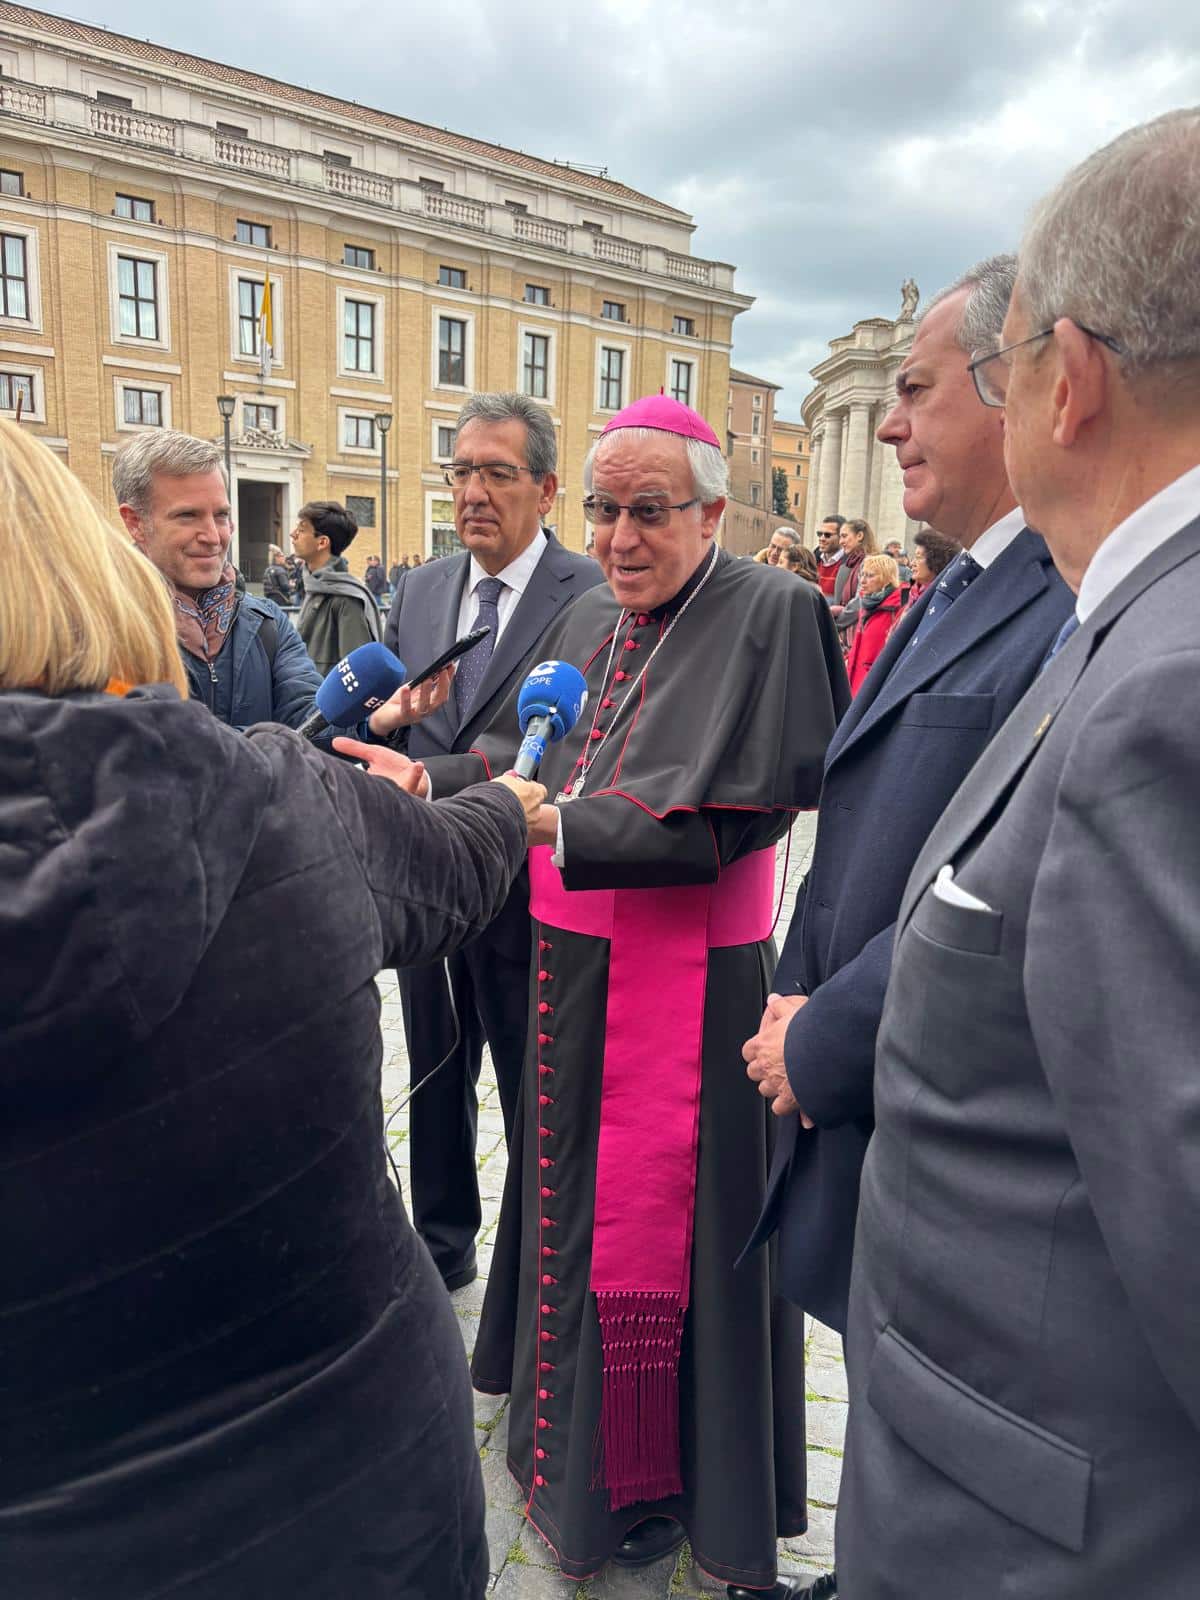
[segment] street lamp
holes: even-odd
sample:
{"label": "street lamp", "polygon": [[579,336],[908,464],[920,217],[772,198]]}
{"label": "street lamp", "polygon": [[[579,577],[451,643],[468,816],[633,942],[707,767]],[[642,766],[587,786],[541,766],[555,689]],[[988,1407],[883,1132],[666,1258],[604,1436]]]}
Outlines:
{"label": "street lamp", "polygon": [[[224,461],[228,492],[232,500],[233,487],[231,457],[231,422],[236,404],[236,397],[229,395],[217,395],[216,402],[223,422],[224,442]],[[235,529],[231,544],[230,559],[236,569],[238,565],[239,553],[236,541],[236,518]]]}
{"label": "street lamp", "polygon": [[389,570],[387,542],[387,450],[386,446],[387,434],[393,419],[391,414],[378,413],[373,418],[380,435],[381,470],[380,491],[380,519],[379,524],[380,546],[380,557],[385,577]]}

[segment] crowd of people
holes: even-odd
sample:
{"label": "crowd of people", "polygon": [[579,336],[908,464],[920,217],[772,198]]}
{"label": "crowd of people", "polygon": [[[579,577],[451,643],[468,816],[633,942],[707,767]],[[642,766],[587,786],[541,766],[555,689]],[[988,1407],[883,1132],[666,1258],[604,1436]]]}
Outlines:
{"label": "crowd of people", "polygon": [[[878,439],[896,450],[914,548],[881,550],[862,519],[826,516],[813,553],[782,526],[760,559],[733,560],[718,541],[728,482],[721,440],[700,414],[661,393],[627,405],[594,438],[580,484],[590,551],[567,551],[547,524],[559,494],[555,430],[543,405],[519,394],[474,394],[459,413],[448,474],[461,553],[357,579],[344,561],[354,522],[332,501],[307,504],[261,598],[238,586],[220,449],[176,432],[139,433],[114,460],[122,530],[106,524],[60,459],[18,426],[0,423],[0,1065],[6,1270],[0,1296],[0,1571],[20,1600],[240,1600],[285,1593],[303,1600],[481,1600],[489,1564],[470,1388],[509,1395],[507,1457],[529,1520],[569,1579],[662,1560],[681,1547],[736,1600],[1192,1597],[1200,1570],[1200,1283],[1191,1242],[1200,1213],[1198,740],[1176,703],[1192,654],[1200,569],[1200,111],[1133,128],[1072,171],[1035,211],[1019,251],[978,262],[924,306]],[[777,1540],[806,1530],[805,1313],[845,1335],[850,1401],[834,1570],[805,1588],[777,1572]],[[354,727],[306,737],[323,668],[369,637],[423,662],[481,628],[484,642],[416,689],[401,687]],[[485,1043],[496,1065],[510,1157],[470,1377],[449,1295],[477,1276],[476,1089]],[[398,970],[411,1070],[411,1224],[387,1168],[376,974]],[[545,658],[575,664],[589,696],[528,781],[515,775],[525,676]],[[816,809],[815,848],[775,964],[775,848],[801,810]],[[261,1004],[282,934],[304,970],[280,1007]]]}

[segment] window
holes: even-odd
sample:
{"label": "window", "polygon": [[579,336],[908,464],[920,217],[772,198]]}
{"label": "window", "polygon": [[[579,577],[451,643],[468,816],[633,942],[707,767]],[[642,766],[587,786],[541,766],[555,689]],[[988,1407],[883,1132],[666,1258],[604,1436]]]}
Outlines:
{"label": "window", "polygon": [[260,323],[264,290],[263,283],[254,279],[238,278],[238,353],[242,356],[258,356],[260,349]]}
{"label": "window", "polygon": [[271,243],[271,228],[267,225],[243,219],[237,219],[235,236],[236,242],[261,247],[269,247]]}
{"label": "window", "polygon": [[524,297],[525,302],[529,304],[547,306],[551,304],[549,287],[528,282],[525,286]]}
{"label": "window", "polygon": [[525,216],[529,215],[529,208],[527,203],[509,199],[504,201],[505,208],[516,215]]}
{"label": "window", "polygon": [[754,436],[759,436],[761,432],[761,416],[757,414],[753,414],[751,421],[751,431]]}
{"label": "window", "polygon": [[443,193],[445,189],[444,181],[423,177],[418,178],[419,187],[423,190],[435,193]]}
{"label": "window", "polygon": [[24,195],[23,172],[9,169],[0,169],[0,194],[12,196],[20,196]]}
{"label": "window", "polygon": [[613,301],[605,300],[602,304],[601,316],[605,319],[622,322],[626,321],[625,312],[625,304]]}
{"label": "window", "polygon": [[760,462],[760,450],[752,448],[751,451],[751,464],[757,464]]}
{"label": "window", "polygon": [[752,404],[754,408],[761,408],[762,404],[762,397],[761,393],[754,393],[752,397]]}
{"label": "window", "polygon": [[450,460],[453,455],[455,429],[452,425],[442,424],[436,424],[436,449],[435,456],[438,461]]}
{"label": "window", "polygon": [[344,421],[344,434],[343,443],[346,448],[373,450],[376,446],[375,431],[375,424],[372,416],[353,414],[346,414]]}
{"label": "window", "polygon": [[373,528],[375,524],[375,498],[367,496],[346,495],[345,508],[359,528]]}
{"label": "window", "polygon": [[371,248],[357,246],[347,243],[344,247],[344,256],[343,260],[345,265],[371,270],[375,268],[375,251]]}
{"label": "window", "polygon": [[344,303],[344,345],[343,352],[345,369],[350,371],[375,372],[375,305],[370,302],[363,302],[347,299]]}
{"label": "window", "polygon": [[750,485],[751,491],[751,502],[752,506],[759,506],[761,497],[761,487],[757,482]]}
{"label": "window", "polygon": [[133,110],[134,106],[133,99],[130,97],[105,91],[98,91],[95,96],[95,100],[98,105],[127,110]]}
{"label": "window", "polygon": [[215,124],[216,132],[228,138],[244,141],[249,141],[249,132],[246,127],[226,123],[218,120]]}
{"label": "window", "polygon": [[625,352],[621,349],[602,347],[601,353],[600,408],[607,410],[619,410],[622,405],[624,361]]}
{"label": "window", "polygon": [[125,194],[118,193],[115,198],[114,212],[117,217],[149,222],[154,222],[154,203],[150,200]]}
{"label": "window", "polygon": [[549,336],[525,333],[523,347],[523,392],[535,398],[546,399],[548,394],[548,370]]}
{"label": "window", "polygon": [[800,493],[796,493],[793,498],[793,507],[799,507],[802,500],[802,496]]}
{"label": "window", "polygon": [[158,340],[157,271],[156,262],[118,255],[119,330],[122,336],[153,340]]}
{"label": "window", "polygon": [[466,323],[461,320],[440,316],[438,343],[438,383],[465,386],[465,361]]}
{"label": "window", "polygon": [[694,322],[692,318],[679,315],[675,315],[673,319],[673,334],[678,335],[693,337],[695,332]]}
{"label": "window", "polygon": [[276,432],[278,427],[278,409],[276,405],[253,402],[243,402],[242,415],[243,430],[258,430],[268,432]]}
{"label": "window", "polygon": [[582,228],[587,231],[598,234],[603,232],[603,225],[595,221],[584,220],[581,224]]}
{"label": "window", "polygon": [[324,162],[328,165],[349,169],[352,165],[351,157],[342,153],[326,149],[323,153]]}
{"label": "window", "polygon": [[465,269],[441,265],[439,268],[438,285],[458,289],[467,289],[467,275]]}
{"label": "window", "polygon": [[692,362],[672,358],[670,365],[670,385],[672,398],[687,406],[691,406],[692,370]]}
{"label": "window", "polygon": [[32,374],[21,374],[13,372],[0,372],[0,411],[15,411],[20,398],[23,412],[26,416],[34,410],[34,382]]}
{"label": "window", "polygon": [[0,313],[6,317],[29,319],[26,241],[21,235],[3,234],[0,238],[2,253],[0,257]]}
{"label": "window", "polygon": [[124,387],[123,392],[124,421],[128,424],[154,426],[162,426],[162,412],[161,395],[158,390]]}

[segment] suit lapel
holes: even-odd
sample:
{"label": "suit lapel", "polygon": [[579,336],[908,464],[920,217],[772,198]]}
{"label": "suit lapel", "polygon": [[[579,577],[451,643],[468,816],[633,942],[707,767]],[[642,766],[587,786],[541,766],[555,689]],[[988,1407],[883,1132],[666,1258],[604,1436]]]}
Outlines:
{"label": "suit lapel", "polygon": [[1073,643],[1039,675],[964,781],[926,843],[908,880],[897,929],[901,932],[921,895],[942,865],[953,861],[1020,777],[1075,686],[1109,627],[1139,594],[1171,570],[1200,551],[1200,522],[1199,518],[1159,547],[1114,590],[1080,629]]}
{"label": "suit lapel", "polygon": [[890,641],[873,673],[885,665],[888,669],[873,701],[856,724],[839,743],[838,756],[912,695],[921,691],[944,671],[1046,590],[1048,556],[1042,538],[1025,528],[997,558],[992,567],[971,585],[916,650],[903,654],[923,613],[924,595],[921,608],[905,621],[903,631]]}

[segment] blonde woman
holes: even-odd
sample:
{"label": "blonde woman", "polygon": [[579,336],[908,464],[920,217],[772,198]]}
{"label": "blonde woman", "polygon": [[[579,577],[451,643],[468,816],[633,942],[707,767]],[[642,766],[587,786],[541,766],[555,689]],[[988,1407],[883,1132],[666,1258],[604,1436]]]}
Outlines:
{"label": "blonde woman", "polygon": [[[456,1316],[387,1176],[381,1118],[378,968],[440,958],[491,920],[526,855],[527,819],[545,793],[535,785],[486,783],[433,807],[273,726],[238,735],[188,700],[167,589],[158,571],[109,525],[52,452],[12,425],[0,422],[0,1157],[5,1235],[0,1300],[0,1515],[4,1592],[25,1600],[139,1600],[186,1591],[190,1600],[423,1594],[478,1600],[487,1578],[484,1507],[466,1366]],[[304,965],[290,994],[286,1028],[260,1004],[248,976],[278,958],[281,941]]]}
{"label": "blonde woman", "polygon": [[898,565],[891,556],[871,553],[862,559],[858,585],[858,618],[847,662],[851,693],[857,693],[872,666],[882,652],[903,605]]}

